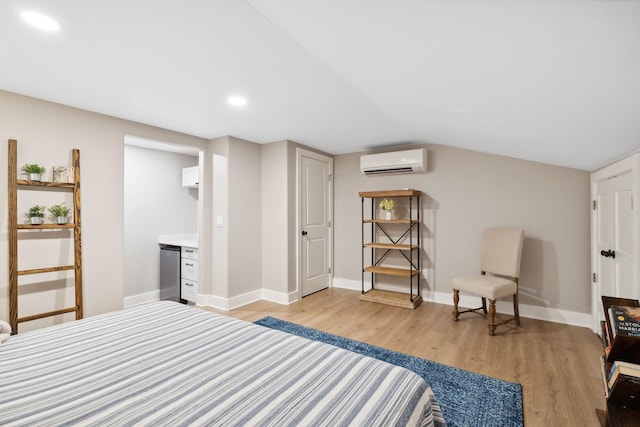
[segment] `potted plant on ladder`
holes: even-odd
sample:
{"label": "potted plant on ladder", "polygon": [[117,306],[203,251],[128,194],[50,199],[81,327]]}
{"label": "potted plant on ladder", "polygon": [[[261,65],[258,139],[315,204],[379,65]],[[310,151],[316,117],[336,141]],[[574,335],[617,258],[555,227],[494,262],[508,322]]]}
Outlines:
{"label": "potted plant on ladder", "polygon": [[43,220],[45,213],[46,206],[35,205],[29,209],[25,216],[30,224],[35,225],[39,225],[43,223]]}
{"label": "potted plant on ladder", "polygon": [[46,170],[46,168],[37,164],[25,164],[22,169],[23,174],[27,175],[30,181],[41,181],[42,175]]}
{"label": "potted plant on ladder", "polygon": [[52,217],[55,219],[56,223],[60,225],[67,224],[68,220],[69,208],[63,205],[65,203],[61,203],[52,206],[48,208],[48,210]]}

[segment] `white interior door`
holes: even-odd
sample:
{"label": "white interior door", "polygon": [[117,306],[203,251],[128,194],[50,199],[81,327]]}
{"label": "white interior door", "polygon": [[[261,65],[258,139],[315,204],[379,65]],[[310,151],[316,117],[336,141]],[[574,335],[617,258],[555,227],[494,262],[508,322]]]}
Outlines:
{"label": "white interior door", "polygon": [[328,157],[304,150],[298,150],[298,156],[299,174],[298,178],[299,219],[299,262],[301,274],[301,294],[305,296],[329,287],[331,275],[330,269],[331,265],[331,185],[332,159]]}
{"label": "white interior door", "polygon": [[595,183],[594,230],[594,244],[592,248],[596,289],[596,301],[594,301],[594,309],[598,314],[596,323],[603,319],[601,300],[601,295],[629,298],[638,298],[639,286],[634,280],[635,248],[633,210],[633,174],[630,170],[620,175],[605,179]]}

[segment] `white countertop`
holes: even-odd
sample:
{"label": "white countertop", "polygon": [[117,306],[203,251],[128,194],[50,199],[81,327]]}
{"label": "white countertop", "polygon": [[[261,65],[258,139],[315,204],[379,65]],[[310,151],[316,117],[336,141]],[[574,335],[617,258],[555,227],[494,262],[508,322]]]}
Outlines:
{"label": "white countertop", "polygon": [[182,233],[180,234],[164,234],[158,235],[158,240],[159,244],[163,244],[177,246],[185,247],[198,248],[198,233]]}

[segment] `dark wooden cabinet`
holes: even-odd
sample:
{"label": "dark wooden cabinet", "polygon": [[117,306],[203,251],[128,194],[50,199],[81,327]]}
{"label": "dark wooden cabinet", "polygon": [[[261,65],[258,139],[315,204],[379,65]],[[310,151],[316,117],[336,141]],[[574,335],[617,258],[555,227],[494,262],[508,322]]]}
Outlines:
{"label": "dark wooden cabinet", "polygon": [[640,378],[638,377],[620,374],[612,385],[608,385],[608,376],[614,362],[621,361],[640,364],[640,337],[618,334],[611,340],[612,334],[611,321],[609,314],[609,307],[613,305],[626,306],[640,306],[640,302],[636,300],[603,296],[602,301],[606,320],[602,322],[602,332],[604,348],[604,355],[602,359],[602,368],[603,384],[605,392],[607,409],[605,417],[605,425],[613,427],[624,426],[640,426]]}

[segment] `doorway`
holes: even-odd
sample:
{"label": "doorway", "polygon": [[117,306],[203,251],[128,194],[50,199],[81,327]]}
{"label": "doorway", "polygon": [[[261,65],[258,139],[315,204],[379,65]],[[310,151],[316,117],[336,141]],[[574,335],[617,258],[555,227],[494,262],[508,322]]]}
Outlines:
{"label": "doorway", "polygon": [[332,244],[332,180],[333,158],[299,148],[297,148],[297,194],[298,272],[298,287],[301,298],[331,286]]}
{"label": "doorway", "polygon": [[177,287],[162,288],[160,284],[160,255],[159,236],[179,234],[197,236],[200,225],[200,189],[183,186],[183,169],[199,165],[201,156],[197,148],[183,146],[126,135],[124,141],[124,203],[123,222],[124,226],[123,303],[125,307],[144,302],[165,299],[177,299]]}
{"label": "doorway", "polygon": [[638,217],[634,210],[634,197],[637,190],[638,154],[595,172],[592,176],[592,281],[594,285],[592,295],[593,332],[600,332],[599,322],[604,318],[601,300],[601,295],[635,299],[640,298],[640,286],[637,281],[638,273]]}

